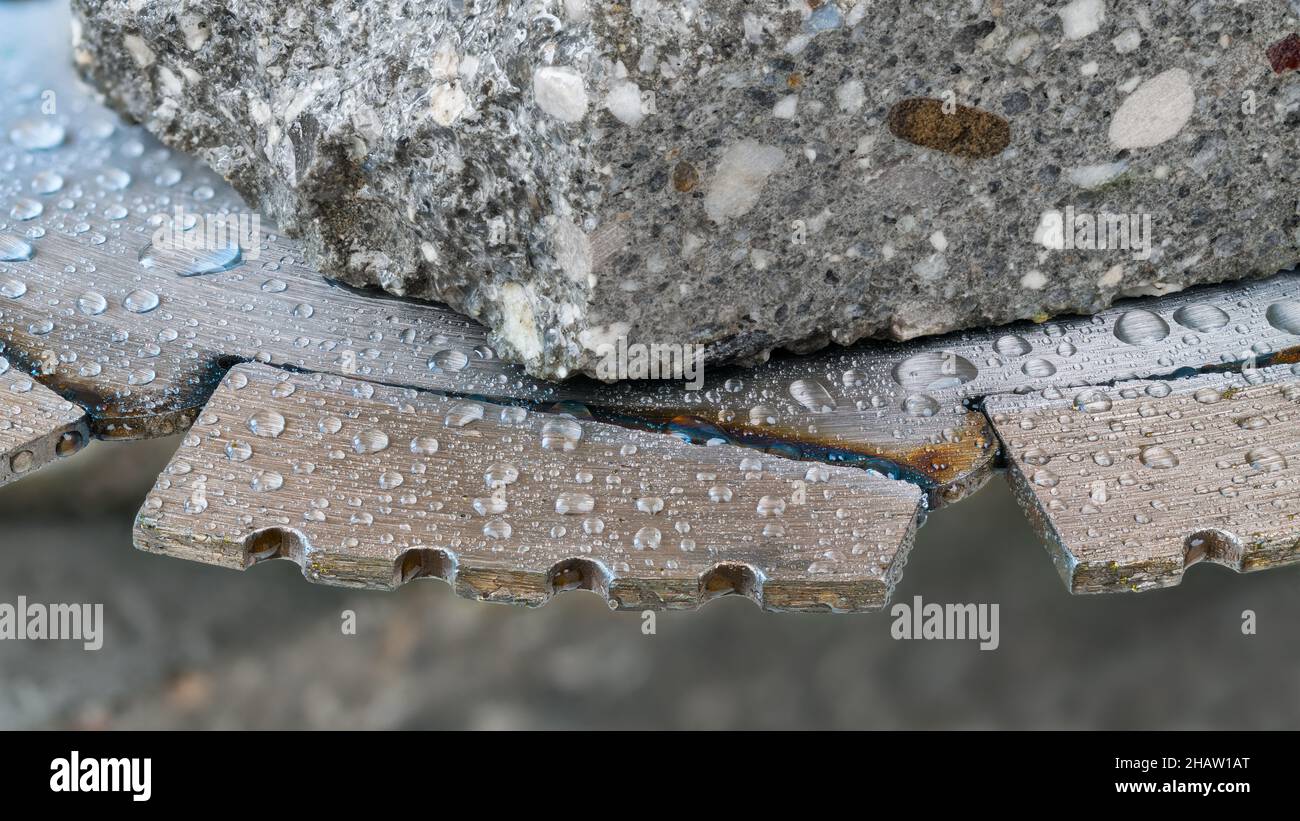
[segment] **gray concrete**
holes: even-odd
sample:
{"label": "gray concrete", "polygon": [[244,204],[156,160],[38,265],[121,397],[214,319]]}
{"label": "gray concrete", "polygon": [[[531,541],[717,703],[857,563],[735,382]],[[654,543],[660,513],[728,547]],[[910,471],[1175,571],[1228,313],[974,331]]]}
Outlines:
{"label": "gray concrete", "polygon": [[[304,237],[310,261],[328,275],[404,295],[442,300],[492,327],[497,352],[546,378],[599,370],[601,346],[617,341],[707,344],[711,360],[760,358],[776,345],[805,350],[873,335],[899,338],[1101,308],[1119,296],[1166,293],[1195,283],[1271,274],[1300,260],[1295,191],[1300,75],[1266,50],[1300,27],[1294,4],[1108,0],[1007,0],[919,5],[909,0],[644,0],[616,5],[579,0],[416,3],[401,18],[385,3],[239,0],[77,0],[77,67],[119,108],[171,145],[198,155],[289,233]],[[1096,241],[1066,215],[1087,220],[1121,214],[1138,236]]]}

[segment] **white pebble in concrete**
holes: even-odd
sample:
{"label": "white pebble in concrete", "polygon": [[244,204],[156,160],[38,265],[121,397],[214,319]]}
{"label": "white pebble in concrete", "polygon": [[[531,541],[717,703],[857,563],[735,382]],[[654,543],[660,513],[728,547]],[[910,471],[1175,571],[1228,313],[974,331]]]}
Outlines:
{"label": "white pebble in concrete", "polygon": [[584,117],[588,109],[589,102],[582,76],[572,69],[563,67],[545,66],[535,70],[533,77],[534,94],[537,104],[548,114],[565,122],[578,122]]}
{"label": "white pebble in concrete", "polygon": [[1170,69],[1142,83],[1123,103],[1112,119],[1109,131],[1109,138],[1112,145],[1122,149],[1144,148],[1158,145],[1176,136],[1188,122],[1195,107],[1195,98],[1188,73],[1182,69]]}
{"label": "white pebble in concrete", "polygon": [[717,223],[746,214],[757,204],[768,177],[780,167],[785,159],[784,153],[780,148],[764,145],[752,140],[744,140],[727,149],[719,164],[704,203],[705,210],[710,219]]}
{"label": "white pebble in concrete", "polygon": [[629,81],[616,81],[610,85],[606,103],[608,109],[614,117],[622,123],[633,127],[639,125],[644,116],[641,99],[641,92],[639,86]]}
{"label": "white pebble in concrete", "polygon": [[1105,20],[1105,5],[1104,0],[1074,0],[1059,10],[1063,26],[1064,36],[1068,39],[1073,40],[1080,39],[1096,32]]}

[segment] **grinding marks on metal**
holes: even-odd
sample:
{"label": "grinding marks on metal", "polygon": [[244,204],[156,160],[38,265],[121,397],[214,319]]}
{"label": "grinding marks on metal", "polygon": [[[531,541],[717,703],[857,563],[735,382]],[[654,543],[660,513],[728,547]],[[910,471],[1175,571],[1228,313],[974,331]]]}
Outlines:
{"label": "grinding marks on metal", "polygon": [[422,576],[440,577],[469,598],[539,605],[560,589],[583,588],[600,593],[616,608],[691,608],[714,596],[739,592],[773,610],[856,611],[881,609],[898,579],[924,506],[919,488],[860,470],[783,460],[727,445],[699,447],[668,436],[550,414],[319,374],[300,374],[254,364],[235,366],[223,380],[137,516],[136,541],[146,550],[239,569],[272,557],[293,559],[310,581],[387,589]]}
{"label": "grinding marks on metal", "polygon": [[1071,592],[1081,593],[1149,589],[1179,584],[1186,567],[1205,560],[1244,572],[1300,562],[1300,366],[1281,365],[1242,373],[1212,373],[1174,381],[1130,381],[1107,387],[1085,388],[1055,399],[1039,395],[994,397],[986,407],[1007,450],[1012,482],[1025,510],[1040,529],[1057,568]]}
{"label": "grinding marks on metal", "polygon": [[0,486],[16,480],[51,462],[78,452],[88,440],[89,435],[84,410],[62,398],[10,365],[7,359],[0,357]]}

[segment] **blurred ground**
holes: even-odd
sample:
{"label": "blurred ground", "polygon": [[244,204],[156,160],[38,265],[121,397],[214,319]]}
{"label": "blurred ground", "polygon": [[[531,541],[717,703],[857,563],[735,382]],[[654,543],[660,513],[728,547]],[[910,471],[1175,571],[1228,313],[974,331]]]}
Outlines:
{"label": "blurred ground", "polygon": [[[104,602],[105,646],[93,653],[72,642],[0,641],[0,728],[1293,728],[1300,727],[1300,567],[1241,577],[1220,567],[1197,566],[1179,588],[1132,596],[1069,597],[1000,478],[965,503],[933,514],[921,533],[895,601],[984,602],[1001,604],[1001,648],[982,653],[974,642],[894,641],[888,615],[810,616],[765,614],[743,599],[723,599],[696,613],[659,614],[657,636],[642,636],[638,614],[612,613],[590,593],[568,594],[537,611],[460,600],[439,582],[419,582],[391,595],[311,586],[285,561],[238,573],[136,552],[129,543],[133,515],[177,441],[93,444],[86,452],[0,491],[0,601]],[[1241,635],[1241,613],[1256,610],[1259,635]],[[357,614],[358,635],[341,635],[341,611]]]}

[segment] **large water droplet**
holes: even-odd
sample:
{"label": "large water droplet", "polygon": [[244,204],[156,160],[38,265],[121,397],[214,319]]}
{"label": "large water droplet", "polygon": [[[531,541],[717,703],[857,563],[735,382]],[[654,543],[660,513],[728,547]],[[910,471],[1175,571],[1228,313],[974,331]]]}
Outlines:
{"label": "large water droplet", "polygon": [[1226,326],[1230,320],[1226,312],[1216,306],[1206,303],[1194,303],[1178,308],[1173,315],[1174,321],[1185,327],[1198,332],[1206,332]]}
{"label": "large water droplet", "polygon": [[1139,457],[1141,462],[1148,467],[1155,469],[1170,469],[1178,466],[1179,460],[1171,450],[1161,445],[1153,445],[1142,449]]}
{"label": "large water droplet", "polygon": [[380,452],[389,447],[389,438],[384,431],[376,429],[368,429],[356,434],[352,439],[353,450],[359,454],[368,454]]}
{"label": "large water droplet", "polygon": [[32,182],[32,190],[40,194],[49,194],[57,192],[63,188],[64,184],[64,178],[58,173],[47,169],[36,173],[33,177]]}
{"label": "large water droplet", "polygon": [[1287,462],[1284,456],[1274,448],[1266,446],[1262,446],[1251,449],[1247,454],[1247,460],[1252,467],[1263,472],[1275,472],[1285,470],[1287,466]]}
{"label": "large water droplet", "polygon": [[41,215],[44,210],[44,205],[37,200],[21,197],[16,200],[11,208],[10,213],[11,218],[21,221],[31,220]]}
{"label": "large water droplet", "polygon": [[479,403],[464,401],[455,404],[450,408],[443,423],[448,427],[457,428],[464,427],[483,418],[484,412],[483,408]]}
{"label": "large water droplet", "polygon": [[1052,376],[1056,373],[1056,368],[1053,363],[1046,359],[1042,358],[1034,358],[1025,362],[1022,368],[1022,372],[1026,375],[1032,378],[1044,378]]}
{"label": "large water droplet", "polygon": [[940,407],[937,400],[927,394],[911,394],[905,398],[902,406],[904,411],[910,415],[920,417],[929,417],[937,413]]}
{"label": "large water droplet", "polygon": [[1113,404],[1109,396],[1103,391],[1096,389],[1088,389],[1077,394],[1074,399],[1074,405],[1078,410],[1089,413],[1103,413],[1111,410]]}
{"label": "large water droplet", "polygon": [[413,454],[427,456],[438,453],[439,443],[437,439],[431,436],[420,436],[412,439],[410,445],[410,449]]}
{"label": "large water droplet", "polygon": [[1030,344],[1021,336],[1014,334],[1007,334],[997,339],[994,344],[994,348],[997,353],[1005,357],[1015,357],[1023,355],[1029,352],[1031,348]]}
{"label": "large water droplet", "polygon": [[779,516],[783,515],[786,507],[786,503],[784,498],[776,496],[765,495],[761,497],[756,507],[756,511],[759,515],[764,517]]}
{"label": "large water droplet", "polygon": [[542,427],[541,442],[543,449],[552,450],[573,451],[577,446],[582,436],[582,426],[573,418],[557,418],[549,420]]}
{"label": "large water droplet", "polygon": [[131,175],[122,169],[109,167],[104,169],[96,178],[97,183],[106,190],[111,191],[117,191],[122,190],[129,186],[131,179]]}
{"label": "large water droplet", "polygon": [[27,291],[27,286],[25,282],[16,278],[4,276],[0,276],[0,295],[10,299],[18,299],[25,295]]}
{"label": "large water droplet", "polygon": [[1269,306],[1266,312],[1266,318],[1270,325],[1286,333],[1300,335],[1300,303],[1293,301],[1279,301]]}
{"label": "large water droplet", "polygon": [[1133,309],[1125,313],[1116,320],[1114,334],[1121,341],[1131,345],[1145,345],[1161,341],[1168,336],[1170,329],[1166,322],[1156,314],[1144,309]]}
{"label": "large water droplet", "polygon": [[16,145],[28,151],[47,150],[55,148],[64,142],[66,135],[66,128],[48,118],[23,120],[16,124],[9,132],[10,140]]}
{"label": "large water droplet", "polygon": [[241,440],[232,440],[226,444],[225,452],[227,457],[230,461],[239,462],[247,461],[253,454],[253,449],[250,444]]}
{"label": "large water droplet", "polygon": [[0,235],[0,261],[27,261],[33,258],[34,252],[33,246],[24,240],[12,236]]}
{"label": "large water droplet", "polygon": [[428,363],[429,370],[444,370],[454,372],[462,371],[467,366],[469,360],[467,354],[462,351],[454,349],[447,349],[436,352]]}
{"label": "large water droplet", "polygon": [[892,370],[894,380],[908,390],[918,392],[935,391],[958,386],[975,378],[978,373],[976,366],[967,359],[955,353],[943,351],[932,351],[914,355],[898,363]]}
{"label": "large water droplet", "polygon": [[237,245],[228,246],[211,250],[189,250],[182,248],[175,249],[158,246],[151,243],[139,251],[138,260],[140,265],[147,269],[173,272],[180,277],[190,277],[223,272],[237,267],[242,261],[242,249]]}
{"label": "large water droplet", "polygon": [[252,479],[251,486],[253,490],[261,492],[266,492],[278,490],[283,484],[283,477],[280,473],[272,471],[258,471]]}
{"label": "large water droplet", "polygon": [[519,472],[515,466],[507,463],[495,463],[489,467],[484,476],[486,485],[490,488],[496,488],[506,486],[518,480]]}
{"label": "large water droplet", "polygon": [[802,406],[813,413],[830,413],[836,409],[836,402],[824,385],[815,379],[805,379],[796,380],[790,384],[789,391],[792,397]]}
{"label": "large water droplet", "polygon": [[595,498],[588,494],[577,492],[565,492],[558,495],[555,502],[555,512],[564,515],[579,515],[591,512],[595,504]]}
{"label": "large water droplet", "polygon": [[106,311],[108,306],[107,299],[100,293],[93,291],[88,291],[77,297],[77,306],[79,311],[83,314],[89,316],[94,316],[102,314]]}
{"label": "large water droplet", "polygon": [[138,289],[131,292],[123,301],[123,306],[128,310],[135,313],[146,313],[158,307],[160,301],[157,293],[144,289]]}
{"label": "large water droplet", "polygon": [[248,421],[248,429],[259,437],[276,438],[283,432],[286,422],[284,417],[279,413],[273,410],[260,410],[251,415]]}

